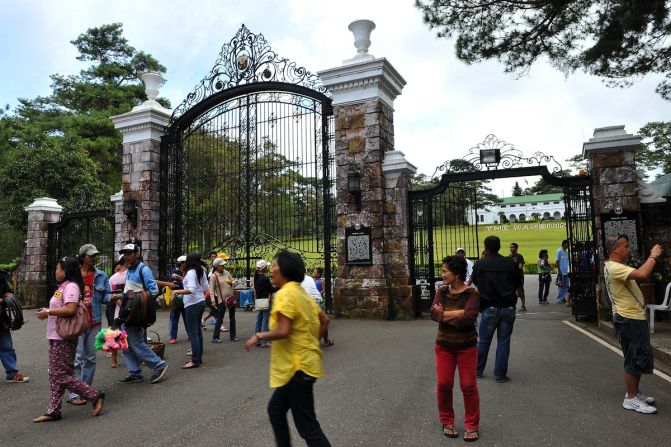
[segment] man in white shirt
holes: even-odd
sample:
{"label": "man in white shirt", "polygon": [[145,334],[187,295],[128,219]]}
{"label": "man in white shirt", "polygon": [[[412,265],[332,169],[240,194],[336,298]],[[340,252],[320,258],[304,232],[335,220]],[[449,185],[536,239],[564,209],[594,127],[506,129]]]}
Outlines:
{"label": "man in white shirt", "polygon": [[[311,276],[306,273],[303,280],[301,284],[304,289],[316,302],[323,310],[323,305],[324,301],[322,295],[318,290],[315,281]],[[323,346],[326,347],[334,345],[334,341],[328,338],[328,329],[324,332],[323,339]]]}

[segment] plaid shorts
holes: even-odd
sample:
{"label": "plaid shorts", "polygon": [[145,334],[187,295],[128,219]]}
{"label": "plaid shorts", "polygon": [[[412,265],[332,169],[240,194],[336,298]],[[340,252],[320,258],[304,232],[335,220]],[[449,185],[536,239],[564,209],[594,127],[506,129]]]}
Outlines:
{"label": "plaid shorts", "polygon": [[647,320],[640,320],[630,319],[623,317],[618,314],[613,314],[613,322],[616,336],[622,347],[624,358],[624,372],[630,374],[649,374],[653,372],[654,364],[654,359],[649,336],[649,330]]}

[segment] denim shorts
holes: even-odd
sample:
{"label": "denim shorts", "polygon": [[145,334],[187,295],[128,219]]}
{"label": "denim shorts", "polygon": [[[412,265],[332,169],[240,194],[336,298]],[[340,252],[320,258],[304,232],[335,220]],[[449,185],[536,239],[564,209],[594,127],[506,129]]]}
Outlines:
{"label": "denim shorts", "polygon": [[640,320],[630,319],[623,317],[618,314],[613,314],[613,322],[616,336],[622,347],[624,358],[624,372],[630,374],[649,374],[653,372],[654,364],[653,354],[649,336],[649,330],[647,320]]}

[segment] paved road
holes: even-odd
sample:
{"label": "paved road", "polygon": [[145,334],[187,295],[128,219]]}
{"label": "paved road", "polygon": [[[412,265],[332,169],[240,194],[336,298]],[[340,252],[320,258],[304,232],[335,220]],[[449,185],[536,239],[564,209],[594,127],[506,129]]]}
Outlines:
{"label": "paved road", "polygon": [[[166,381],[156,385],[145,383],[129,385],[116,384],[126,369],[111,370],[108,359],[99,354],[95,385],[109,393],[103,417],[90,418],[89,407],[65,406],[63,421],[34,425],[30,419],[44,412],[48,398],[47,359],[44,323],[34,319],[14,335],[21,370],[32,378],[28,385],[0,383],[0,412],[3,416],[0,447],[83,445],[147,446],[212,445],[253,447],[274,445],[265,410],[271,392],[267,386],[268,350],[245,351],[242,343],[205,344],[205,367],[186,371],[178,369],[188,346],[182,330],[178,344],[165,348],[170,367]],[[656,376],[646,376],[643,381],[644,390],[658,399],[659,415],[643,415],[623,410],[622,357],[561,322],[571,316],[564,306],[553,304],[539,307],[531,299],[528,313],[518,316],[513,337],[509,383],[497,384],[492,378],[493,348],[485,378],[479,381],[481,400],[481,446],[589,446],[634,445],[644,439],[647,445],[668,445],[668,419],[671,412],[671,384]],[[464,445],[463,441],[443,439],[437,419],[433,346],[435,323],[425,320],[408,321],[333,321],[331,333],[337,344],[325,350],[326,377],[316,383],[316,412],[333,446],[413,446]],[[238,312],[239,337],[249,337],[253,329],[253,313]],[[463,427],[463,409],[457,393],[458,427]],[[160,314],[159,330],[165,334],[165,314]]]}

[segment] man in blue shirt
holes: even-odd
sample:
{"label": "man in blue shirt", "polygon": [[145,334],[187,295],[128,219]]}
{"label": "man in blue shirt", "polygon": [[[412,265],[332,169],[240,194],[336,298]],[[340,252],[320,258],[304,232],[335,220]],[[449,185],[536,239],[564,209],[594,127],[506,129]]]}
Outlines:
{"label": "man in blue shirt", "polygon": [[558,290],[557,303],[566,303],[566,296],[569,289],[569,255],[568,253],[569,241],[564,239],[561,246],[556,253],[556,266],[558,270],[557,279]]}
{"label": "man in blue shirt", "polygon": [[[146,342],[144,326],[140,326],[124,324],[124,328],[127,334],[128,349],[124,350],[125,360],[129,374],[126,378],[120,380],[119,383],[136,383],[144,380],[140,363],[141,360],[154,371],[150,381],[153,384],[160,382],[163,378],[168,366],[166,361],[162,359],[151,350]],[[129,291],[141,293],[145,290],[149,292],[149,305],[153,305],[153,301],[158,294],[159,290],[151,270],[142,263],[139,258],[139,247],[132,243],[124,246],[120,253],[125,257],[128,267],[124,292],[126,295]]]}

